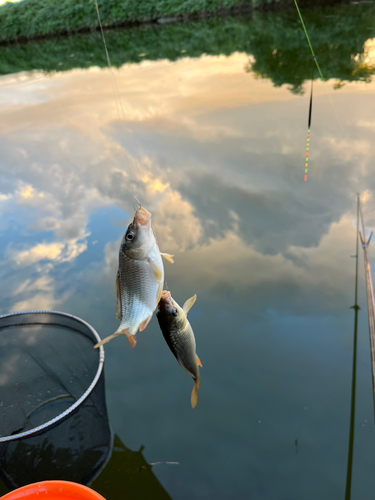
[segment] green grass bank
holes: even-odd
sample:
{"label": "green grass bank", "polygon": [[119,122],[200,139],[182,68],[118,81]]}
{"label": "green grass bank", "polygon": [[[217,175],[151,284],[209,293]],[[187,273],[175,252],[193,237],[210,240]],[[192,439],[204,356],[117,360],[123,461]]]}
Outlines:
{"label": "green grass bank", "polygon": [[[0,7],[0,43],[47,37],[58,35],[95,30],[99,27],[94,0],[24,0],[20,3],[7,3]],[[138,24],[154,22],[164,22],[171,19],[189,19],[204,16],[241,11],[294,6],[294,0],[128,0],[97,0],[103,25],[107,27]],[[299,0],[299,5],[335,3],[339,0]]]}
{"label": "green grass bank", "polygon": [[[133,28],[108,30],[106,40],[113,68],[128,63],[138,63],[145,59],[153,61],[164,59],[172,61],[184,57],[199,57],[203,54],[210,55],[229,55],[236,52],[249,54],[249,61],[244,70],[270,80],[277,86],[287,84],[293,93],[303,93],[305,81],[311,78],[313,65],[310,51],[297,14],[292,9],[280,12],[257,12],[250,15],[225,16],[180,23],[148,24]],[[323,8],[305,9],[304,15],[324,77],[328,80],[334,80],[338,89],[343,82],[360,81],[370,81],[375,71],[375,64],[367,59],[366,40],[375,38],[375,15],[370,5],[364,4],[353,6],[349,4],[338,4]],[[35,70],[50,72],[70,71],[75,68],[108,67],[100,32],[91,32],[18,44],[10,44],[0,47],[0,75]],[[312,77],[319,78],[316,71]]]}

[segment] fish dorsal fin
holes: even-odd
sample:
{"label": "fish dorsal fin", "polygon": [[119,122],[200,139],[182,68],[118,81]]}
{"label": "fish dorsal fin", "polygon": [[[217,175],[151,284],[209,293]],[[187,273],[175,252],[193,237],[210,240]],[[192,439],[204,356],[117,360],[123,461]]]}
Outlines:
{"label": "fish dorsal fin", "polygon": [[163,257],[169,262],[173,264],[174,263],[174,259],[172,258],[175,256],[167,253],[161,253],[162,258]]}
{"label": "fish dorsal fin", "polygon": [[116,317],[118,320],[122,320],[121,296],[120,283],[119,275],[119,271],[117,272],[116,281],[116,286],[115,284],[117,301],[116,306]]}
{"label": "fish dorsal fin", "polygon": [[202,366],[202,364],[197,354],[196,358],[197,356],[197,363],[201,368]]}
{"label": "fish dorsal fin", "polygon": [[184,303],[183,308],[182,308],[185,314],[187,315],[189,311],[194,304],[196,300],[197,297],[196,294],[190,298]]}

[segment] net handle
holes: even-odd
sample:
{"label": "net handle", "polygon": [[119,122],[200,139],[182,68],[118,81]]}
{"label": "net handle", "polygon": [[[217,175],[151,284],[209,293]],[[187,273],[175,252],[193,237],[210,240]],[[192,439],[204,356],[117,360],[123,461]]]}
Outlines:
{"label": "net handle", "polygon": [[[63,412],[57,416],[41,425],[27,431],[8,436],[0,437],[0,443],[8,442],[30,436],[39,432],[53,425],[62,420],[76,409],[89,395],[96,385],[102,373],[103,369],[105,355],[103,346],[99,346],[99,363],[97,371],[93,380],[88,388],[80,398],[73,404]],[[0,315],[0,320],[7,317],[18,316],[28,314],[50,314],[68,317],[81,323],[87,327],[93,334],[98,343],[102,340],[94,328],[89,324],[83,320],[71,314],[57,311],[37,310],[33,311],[27,311],[11,313],[3,315]]]}

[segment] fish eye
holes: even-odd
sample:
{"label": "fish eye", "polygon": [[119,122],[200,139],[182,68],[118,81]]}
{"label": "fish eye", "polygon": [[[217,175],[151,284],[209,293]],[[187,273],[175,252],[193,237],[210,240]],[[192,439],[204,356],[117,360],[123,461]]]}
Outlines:
{"label": "fish eye", "polygon": [[129,241],[132,241],[134,238],[134,233],[129,231],[126,235],[126,239]]}
{"label": "fish eye", "polygon": [[178,313],[177,309],[173,309],[172,311],[172,315],[175,317],[179,316],[178,315]]}

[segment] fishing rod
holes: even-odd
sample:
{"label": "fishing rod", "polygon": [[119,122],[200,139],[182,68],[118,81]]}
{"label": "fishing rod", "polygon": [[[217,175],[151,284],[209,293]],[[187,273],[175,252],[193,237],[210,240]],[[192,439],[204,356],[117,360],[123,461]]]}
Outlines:
{"label": "fishing rod", "polygon": [[[371,273],[367,250],[372,237],[372,231],[367,241],[365,237],[365,227],[359,193],[357,196],[357,231],[356,258],[355,304],[353,308],[355,311],[355,317],[353,347],[352,393],[351,400],[350,428],[349,435],[348,463],[346,483],[345,500],[350,500],[351,492],[352,466],[353,458],[354,436],[355,406],[356,378],[357,337],[358,315],[359,307],[357,302],[358,294],[358,241],[360,237],[364,254],[364,258],[366,285],[366,290],[368,313],[368,317],[370,344],[373,395],[374,415],[375,418],[375,304]],[[359,218],[361,221],[362,234],[359,229]]]}
{"label": "fishing rod", "polygon": [[352,466],[353,460],[354,438],[355,411],[356,389],[356,376],[357,354],[358,321],[358,312],[360,308],[358,304],[358,265],[359,243],[359,224],[360,202],[360,198],[357,194],[357,215],[356,238],[356,252],[355,256],[356,260],[355,275],[355,303],[352,307],[354,310],[354,324],[353,347],[352,376],[351,399],[350,421],[349,434],[348,457],[345,496],[345,500],[350,500],[351,494]]}
{"label": "fishing rod", "polygon": [[361,220],[362,234],[360,232],[361,241],[364,254],[365,275],[366,281],[366,294],[367,298],[368,320],[369,328],[370,350],[371,358],[372,380],[373,394],[374,416],[375,418],[375,305],[373,287],[371,274],[371,270],[368,257],[368,247],[372,237],[372,231],[367,241],[365,237],[365,229],[363,215],[361,205],[360,207],[360,216]]}

